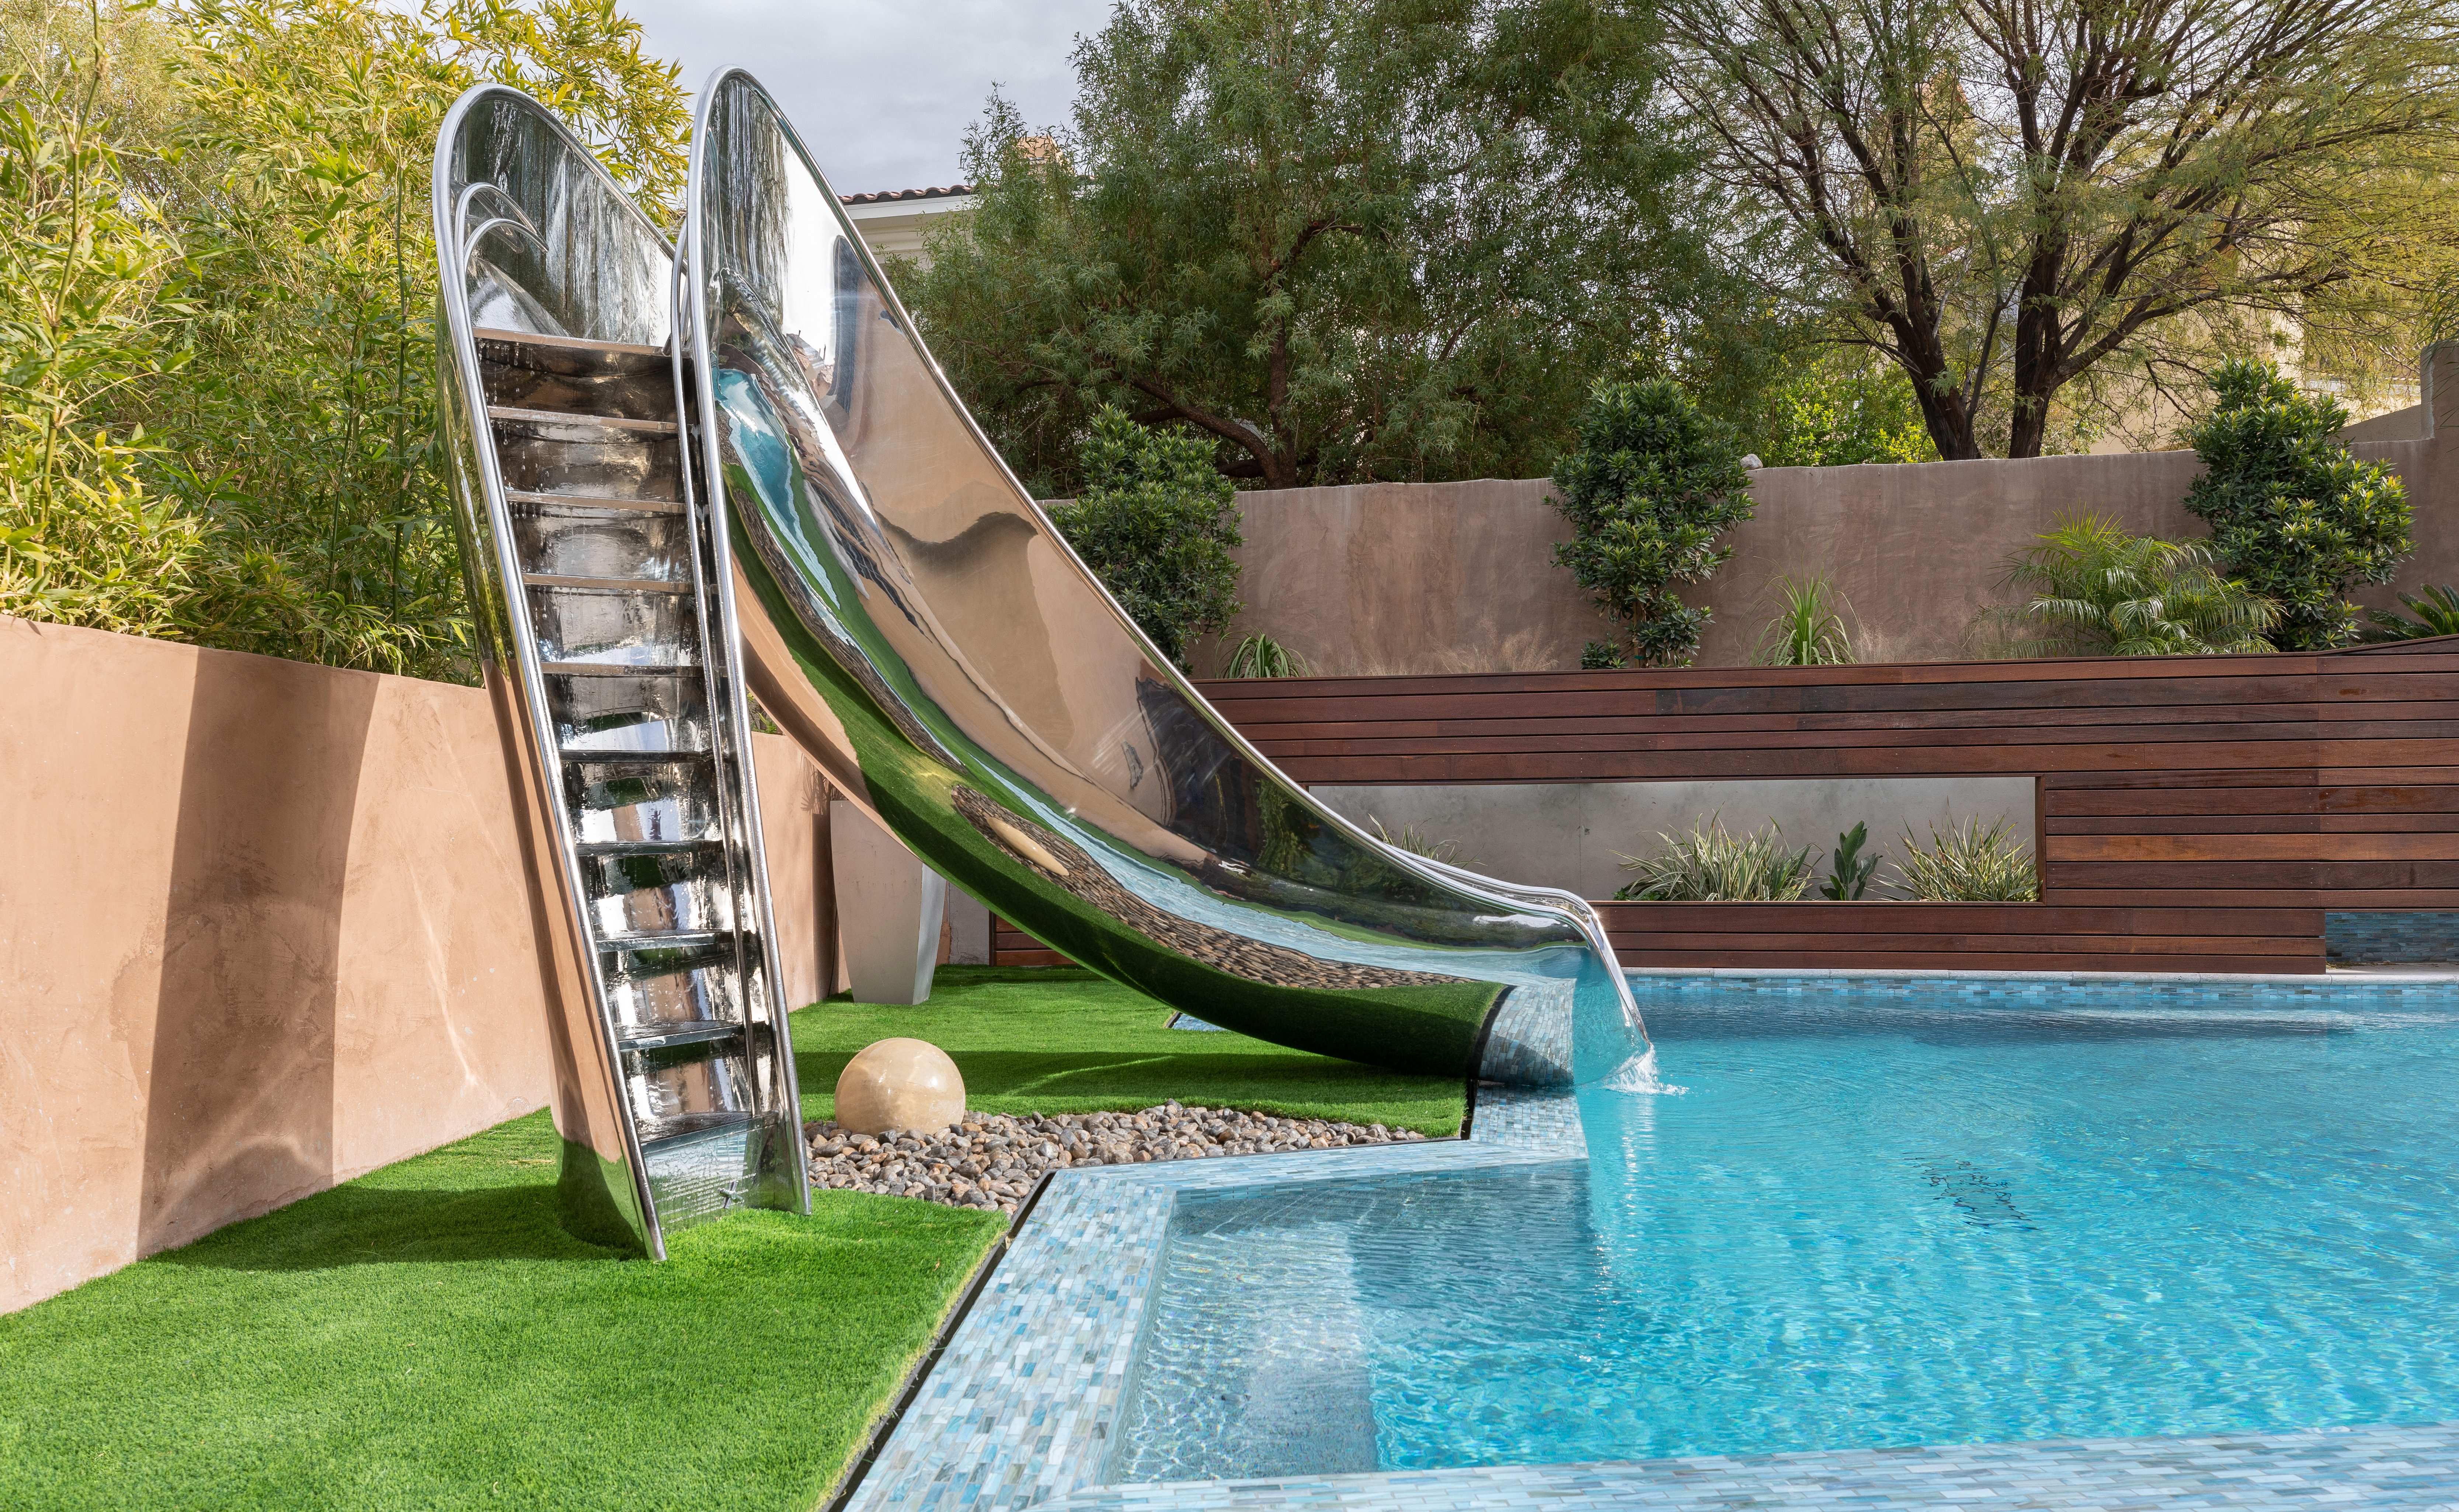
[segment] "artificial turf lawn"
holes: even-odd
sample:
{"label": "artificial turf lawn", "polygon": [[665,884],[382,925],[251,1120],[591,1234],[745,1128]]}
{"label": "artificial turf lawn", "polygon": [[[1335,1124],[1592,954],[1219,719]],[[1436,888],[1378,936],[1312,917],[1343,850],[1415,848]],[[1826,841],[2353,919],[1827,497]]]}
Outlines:
{"label": "artificial turf lawn", "polygon": [[0,1507],[373,1508],[460,1506],[806,1508],[825,1495],[860,1435],[893,1393],[1005,1219],[897,1199],[815,1192],[813,1217],[748,1212],[672,1235],[669,1262],[656,1266],[570,1238],[554,1222],[556,1138],[545,1112],[515,1121],[106,1276],[0,1320]]}
{"label": "artificial turf lawn", "polygon": [[1465,1110],[1461,1080],[1404,1074],[1283,1048],[1232,1033],[1168,1029],[1169,1010],[1142,995],[1079,969],[941,966],[927,1003],[912,1006],[859,1005],[840,997],[794,1014],[791,1031],[806,1119],[831,1116],[836,1077],[855,1053],[877,1039],[902,1036],[929,1040],[949,1053],[965,1078],[969,1106],[991,1112],[1136,1110],[1171,1100],[1416,1129],[1430,1135],[1456,1134]]}
{"label": "artificial turf lawn", "polygon": [[[555,1134],[541,1112],[406,1161],[0,1319],[0,1509],[472,1507],[806,1509],[825,1495],[1006,1220],[902,1199],[819,1191],[811,1217],[748,1212],[674,1234],[659,1267],[573,1239],[554,1223]],[[931,1039],[965,1069],[973,1106],[1008,1111],[1145,1107],[1169,1098],[1452,1132],[1461,1117],[1462,1086],[1284,1051],[1236,1035],[1168,1030],[1160,1005],[1083,973],[946,967],[927,1005],[882,1008],[832,1000],[794,1016],[806,1117],[825,1116],[837,1071],[859,1046],[891,1034]]]}

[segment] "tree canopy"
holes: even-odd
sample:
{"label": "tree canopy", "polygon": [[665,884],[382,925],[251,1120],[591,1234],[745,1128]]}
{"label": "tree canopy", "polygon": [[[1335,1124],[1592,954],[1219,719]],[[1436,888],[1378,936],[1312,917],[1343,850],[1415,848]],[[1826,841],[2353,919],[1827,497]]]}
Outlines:
{"label": "tree canopy", "polygon": [[2199,352],[2268,335],[2273,316],[2294,326],[2310,299],[2353,282],[2395,278],[2405,251],[2378,215],[2392,197],[2446,176],[2448,133],[2459,120],[2459,18],[2435,0],[1923,0],[1838,7],[1824,0],[1664,0],[1669,94],[1712,175],[1795,245],[1759,270],[1773,291],[1837,340],[1874,346],[1909,376],[1941,456],[2039,455],[2069,386],[2109,378],[2170,342]]}
{"label": "tree canopy", "polygon": [[1665,191],[1673,168],[1647,129],[1649,39],[1639,18],[1616,0],[1122,0],[1107,27],[1077,49],[1080,90],[1072,128],[1037,136],[997,97],[967,145],[980,206],[942,226],[912,301],[935,352],[1013,462],[1040,490],[1067,490],[1075,443],[1096,409],[1113,402],[1145,424],[1185,424],[1210,439],[1224,472],[1267,486],[1527,473],[1548,465],[1594,376],[1631,362],[1638,336],[1672,305],[1668,268],[1697,268]]}

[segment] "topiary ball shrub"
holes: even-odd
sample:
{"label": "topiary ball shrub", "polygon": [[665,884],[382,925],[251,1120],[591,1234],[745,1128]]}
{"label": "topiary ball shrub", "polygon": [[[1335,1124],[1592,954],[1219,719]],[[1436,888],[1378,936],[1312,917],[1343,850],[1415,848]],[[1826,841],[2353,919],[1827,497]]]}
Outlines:
{"label": "topiary ball shrub", "polygon": [[2186,435],[2206,468],[2183,502],[2209,524],[2228,575],[2278,606],[2279,619],[2267,637],[2280,650],[2322,650],[2355,637],[2358,610],[2345,595],[2356,582],[2385,583],[2411,550],[2411,510],[2402,482],[2386,466],[2359,462],[2332,436],[2348,422],[2346,411],[2329,398],[2305,395],[2269,364],[2233,360],[2212,374],[2217,404]]}
{"label": "topiary ball shrub", "polygon": [[1549,500],[1574,525],[1574,540],[1556,546],[1556,556],[1622,632],[1619,645],[1589,644],[1583,667],[1615,664],[1601,651],[1650,666],[1686,665],[1696,652],[1710,611],[1684,603],[1670,585],[1703,581],[1730,557],[1732,550],[1715,545],[1718,535],[1752,517],[1741,449],[1726,427],[1700,412],[1679,386],[1665,380],[1599,386],[1579,419],[1580,447],[1558,465],[1551,477],[1559,493]]}

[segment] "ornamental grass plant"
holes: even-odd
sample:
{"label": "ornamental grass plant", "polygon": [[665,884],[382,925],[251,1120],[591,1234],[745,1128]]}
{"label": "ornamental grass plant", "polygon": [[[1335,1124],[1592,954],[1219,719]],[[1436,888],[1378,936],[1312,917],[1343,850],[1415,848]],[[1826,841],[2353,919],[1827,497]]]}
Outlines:
{"label": "ornamental grass plant", "polygon": [[1636,873],[1636,879],[1614,893],[1617,898],[1655,901],[1796,901],[1804,897],[1811,884],[1814,859],[1812,848],[1788,848],[1776,823],[1737,836],[1729,831],[1717,814],[1713,816],[1682,836],[1659,835],[1662,849],[1649,857],[1623,856],[1624,870]]}
{"label": "ornamental grass plant", "polygon": [[1944,831],[1934,823],[1929,827],[1930,840],[1925,847],[1907,828],[1902,836],[1902,858],[1897,863],[1905,887],[1915,898],[1929,901],[1991,902],[2038,900],[2039,889],[2034,858],[2004,816],[1984,827],[1977,817],[1958,826],[1950,816]]}
{"label": "ornamental grass plant", "polygon": [[1801,578],[1779,577],[1770,583],[1770,593],[1779,605],[1779,612],[1767,625],[1753,658],[1755,664],[1763,666],[1818,666],[1854,664],[1859,658],[1840,610],[1848,607],[1826,575],[1815,575]]}
{"label": "ornamental grass plant", "polygon": [[1314,671],[1305,657],[1286,647],[1268,635],[1258,633],[1242,639],[1227,660],[1222,676],[1234,679],[1272,679],[1313,676]]}
{"label": "ornamental grass plant", "polygon": [[1461,842],[1456,839],[1440,839],[1411,824],[1404,823],[1397,832],[1387,829],[1379,817],[1369,815],[1368,826],[1377,839],[1398,850],[1445,865],[1472,869],[1478,865],[1476,858],[1462,856]]}

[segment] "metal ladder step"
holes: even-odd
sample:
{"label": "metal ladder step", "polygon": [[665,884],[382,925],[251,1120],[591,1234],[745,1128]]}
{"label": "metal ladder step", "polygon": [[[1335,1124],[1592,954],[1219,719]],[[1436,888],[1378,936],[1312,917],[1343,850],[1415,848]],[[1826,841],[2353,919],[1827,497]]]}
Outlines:
{"label": "metal ladder step", "polygon": [[676,950],[709,946],[733,936],[732,930],[701,929],[697,930],[656,930],[598,933],[595,940],[601,951]]}
{"label": "metal ladder step", "polygon": [[515,490],[506,490],[507,500],[517,505],[572,510],[586,510],[679,516],[684,514],[684,505],[679,500],[630,498],[591,494],[544,493]]}
{"label": "metal ladder step", "polygon": [[721,848],[725,843],[720,837],[676,840],[644,840],[583,841],[576,844],[576,852],[583,856],[671,854],[686,853]]}
{"label": "metal ladder step", "polygon": [[601,430],[609,433],[608,439],[664,439],[678,436],[681,429],[675,421],[638,419],[592,413],[580,410],[537,409],[489,405],[488,417],[500,426],[520,426]]}
{"label": "metal ladder step", "polygon": [[695,591],[691,583],[646,578],[582,578],[526,572],[522,576],[525,585],[617,592],[656,593],[669,595],[692,595]]}
{"label": "metal ladder step", "polygon": [[617,1042],[620,1050],[631,1051],[665,1048],[735,1039],[744,1034],[744,1025],[719,1020],[695,1020],[632,1028],[619,1033]]}

